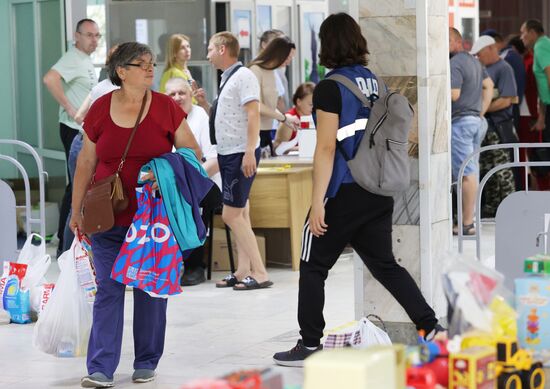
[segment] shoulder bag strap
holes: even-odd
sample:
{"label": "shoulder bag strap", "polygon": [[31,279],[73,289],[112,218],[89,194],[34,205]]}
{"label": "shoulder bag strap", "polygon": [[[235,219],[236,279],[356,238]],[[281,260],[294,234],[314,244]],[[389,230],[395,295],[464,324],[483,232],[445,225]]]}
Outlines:
{"label": "shoulder bag strap", "polygon": [[122,169],[125,162],[126,157],[132,142],[138,127],[144,111],[147,100],[147,90],[144,96],[139,113],[136,121],[130,136],[122,157],[116,173],[120,173]]}
{"label": "shoulder bag strap", "polygon": [[218,98],[221,93],[221,92],[229,80],[236,72],[237,71],[243,66],[241,65],[239,65],[235,67],[228,76],[224,83],[221,85],[218,91]]}

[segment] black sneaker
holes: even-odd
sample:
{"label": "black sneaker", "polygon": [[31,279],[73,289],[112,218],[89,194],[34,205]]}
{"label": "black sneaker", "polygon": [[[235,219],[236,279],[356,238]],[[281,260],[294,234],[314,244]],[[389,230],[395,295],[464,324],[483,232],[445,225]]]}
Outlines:
{"label": "black sneaker", "polygon": [[303,341],[300,338],[297,342],[296,346],[289,351],[281,352],[274,354],[273,359],[275,363],[282,366],[295,367],[303,367],[304,361],[305,359],[314,353],[323,349],[323,345],[319,345],[315,350],[310,350],[303,345]]}
{"label": "black sneaker", "polygon": [[199,267],[185,271],[181,278],[180,283],[181,286],[192,286],[200,284],[206,281],[205,273],[205,269],[199,266]]}
{"label": "black sneaker", "polygon": [[438,323],[439,324],[436,324],[433,330],[424,336],[424,340],[429,342],[434,340],[438,334],[447,332],[447,329],[443,327]]}

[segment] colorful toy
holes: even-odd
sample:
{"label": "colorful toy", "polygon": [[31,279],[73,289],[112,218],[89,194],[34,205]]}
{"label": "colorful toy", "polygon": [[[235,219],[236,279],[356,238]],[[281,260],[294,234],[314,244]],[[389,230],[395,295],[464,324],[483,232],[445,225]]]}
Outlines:
{"label": "colorful toy", "polygon": [[[495,372],[496,360],[496,353],[494,348],[490,347],[473,347],[464,350],[458,353],[450,354],[449,359],[449,389],[491,389],[495,388],[496,371]],[[510,386],[512,389],[514,386]]]}
{"label": "colorful toy", "polygon": [[531,345],[535,345],[540,343],[539,332],[539,317],[537,314],[537,308],[532,308],[529,315],[527,317],[527,333],[526,340],[527,344]]}
{"label": "colorful toy", "polygon": [[229,385],[233,389],[263,389],[261,376],[261,372],[258,370],[248,370],[244,371],[238,371],[224,377],[223,378]]}
{"label": "colorful toy", "polygon": [[498,388],[505,388],[514,387],[509,385],[509,381],[514,381],[521,380],[523,389],[544,389],[545,383],[545,375],[541,362],[533,362],[532,353],[524,349],[519,349],[516,339],[504,338],[497,341],[497,356],[496,373],[498,377]]}
{"label": "colorful toy", "polygon": [[537,354],[550,350],[550,278],[537,276],[531,276],[515,280],[516,303],[518,331],[518,340],[521,346],[532,350]]}
{"label": "colorful toy", "polygon": [[524,272],[530,274],[543,274],[550,275],[550,256],[545,254],[538,254],[534,256],[529,257],[524,260]]}
{"label": "colorful toy", "polygon": [[436,374],[431,369],[424,367],[409,367],[406,371],[406,377],[407,387],[412,387],[416,389],[435,389],[437,384]]}
{"label": "colorful toy", "polygon": [[[494,375],[497,379],[497,388],[504,388],[543,389],[545,382],[545,374],[542,368],[542,363],[533,361],[532,351],[519,348],[516,338],[510,337],[493,337],[491,342],[491,335],[481,336],[478,334],[470,334],[463,337],[462,345],[466,347],[477,344],[483,344],[486,346],[477,346],[466,348],[465,351],[450,355],[453,357],[460,356],[468,350],[480,350],[480,349],[496,351],[496,359],[494,369]],[[474,386],[471,388],[483,388],[480,386]],[[470,386],[463,387],[470,389]],[[456,367],[451,366],[451,370]],[[453,379],[451,371],[451,381]],[[454,387],[450,385],[449,388]],[[521,384],[519,387],[518,382]]]}
{"label": "colorful toy", "polygon": [[[421,331],[418,338],[419,346],[419,362],[415,363],[407,372],[407,377],[409,377],[414,381],[419,380],[429,387],[431,380],[431,376],[435,377],[435,382],[440,385],[446,387],[448,383],[449,376],[448,371],[448,359],[447,340],[445,339],[437,340],[428,342],[424,340],[424,335]],[[429,376],[426,376],[425,371],[430,370],[433,374]],[[411,382],[407,381],[408,386],[416,386]]]}

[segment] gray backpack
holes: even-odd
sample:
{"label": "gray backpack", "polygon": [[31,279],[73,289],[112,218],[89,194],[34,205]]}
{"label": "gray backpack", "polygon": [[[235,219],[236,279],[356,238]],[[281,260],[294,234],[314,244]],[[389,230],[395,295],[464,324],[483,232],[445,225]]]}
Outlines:
{"label": "gray backpack", "polygon": [[328,77],[344,86],[354,94],[362,103],[364,107],[370,107],[370,115],[365,128],[365,133],[355,155],[351,159],[347,154],[339,142],[337,141],[338,148],[343,155],[354,179],[361,187],[372,193],[384,196],[392,196],[407,189],[410,184],[410,163],[408,153],[408,137],[414,112],[407,98],[394,91],[386,91],[386,86],[381,78],[377,78],[379,98],[373,102],[369,101],[356,84],[344,75],[335,74]]}

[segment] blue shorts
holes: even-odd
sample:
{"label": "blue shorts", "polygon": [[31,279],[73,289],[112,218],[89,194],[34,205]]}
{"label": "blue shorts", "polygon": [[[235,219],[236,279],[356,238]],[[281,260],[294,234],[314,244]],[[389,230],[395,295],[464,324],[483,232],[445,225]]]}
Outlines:
{"label": "blue shorts", "polygon": [[[452,172],[453,181],[457,180],[459,171],[462,164],[471,153],[480,148],[482,137],[482,118],[478,116],[465,116],[457,118],[452,121],[451,150]],[[464,177],[478,173],[478,156],[470,160],[466,166],[464,172]]]}
{"label": "blue shorts", "polygon": [[[226,205],[237,208],[244,208],[249,197],[250,190],[255,177],[255,175],[249,178],[245,177],[241,169],[244,153],[236,153],[225,155],[218,154],[218,161],[222,180],[223,196],[223,204]],[[255,149],[256,166],[258,166],[260,158],[260,148]]]}

